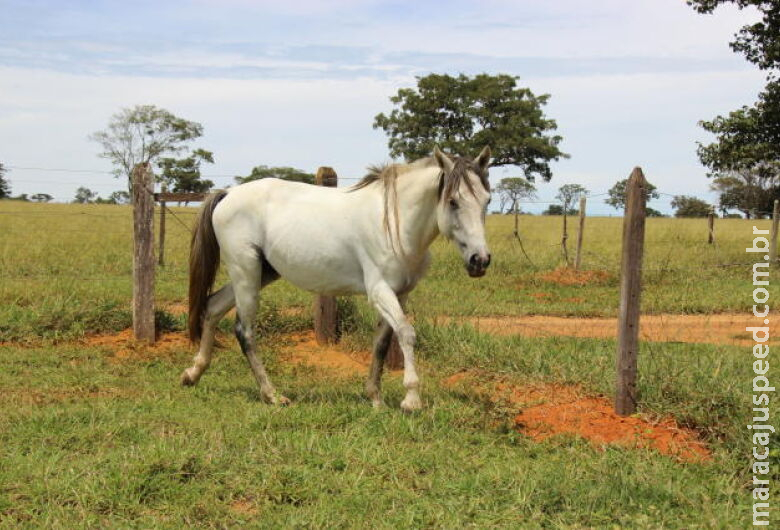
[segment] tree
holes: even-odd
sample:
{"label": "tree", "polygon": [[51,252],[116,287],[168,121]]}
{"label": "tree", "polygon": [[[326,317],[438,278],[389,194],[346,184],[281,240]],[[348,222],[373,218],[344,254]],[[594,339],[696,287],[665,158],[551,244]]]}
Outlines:
{"label": "tree", "polygon": [[188,142],[202,135],[202,128],[200,124],[177,117],[168,111],[152,105],[140,105],[132,108],[125,108],[113,115],[107,129],[93,133],[89,138],[99,143],[104,150],[98,156],[111,160],[116,167],[114,172],[117,177],[125,175],[128,185],[128,190],[132,196],[132,171],[138,163],[153,163],[166,153],[176,154],[183,150]]}
{"label": "tree", "polygon": [[542,212],[542,215],[563,215],[563,207],[560,205],[554,204],[550,204],[546,210]]}
{"label": "tree", "polygon": [[10,183],[5,177],[7,170],[1,162],[0,165],[0,199],[4,199],[11,198],[11,188]]}
{"label": "tree", "polygon": [[94,202],[97,197],[97,193],[92,191],[85,187],[79,187],[76,192],[73,203],[85,204]]}
{"label": "tree", "polygon": [[110,194],[108,198],[108,201],[113,204],[126,204],[130,202],[130,197],[127,191],[115,191]]}
{"label": "tree", "polygon": [[265,165],[261,165],[253,168],[250,174],[246,177],[236,176],[235,181],[240,184],[264,178],[274,178],[311,184],[315,184],[315,175],[302,170],[289,167],[270,167]]}
{"label": "tree", "polygon": [[187,193],[203,193],[207,192],[215,186],[212,180],[201,180],[200,166],[203,162],[210,163],[214,163],[213,153],[202,149],[195,149],[189,157],[181,159],[167,158],[161,159],[158,164],[162,171],[160,179],[163,183],[164,188],[174,192]]}
{"label": "tree", "polygon": [[775,198],[780,200],[780,186],[774,184],[773,179],[762,179],[756,172],[748,170],[737,172],[728,172],[714,178],[710,188],[719,194],[718,206],[722,214],[726,214],[731,209],[736,209],[743,213],[749,219],[755,213],[761,216],[760,212],[771,212]]}
{"label": "tree", "polygon": [[646,207],[646,211],[645,213],[646,217],[667,217],[663,213],[655,209],[650,207]]}
{"label": "tree", "polygon": [[[624,179],[618,181],[608,192],[608,197],[604,202],[618,210],[625,209],[626,196],[628,179]],[[653,185],[647,181],[645,196],[646,203],[653,199],[657,199],[661,196],[656,190],[656,186]]]}
{"label": "tree", "polygon": [[707,217],[713,210],[712,206],[702,200],[692,196],[675,196],[671,202],[671,206],[676,209],[675,213],[675,217]]}
{"label": "tree", "polygon": [[31,196],[30,199],[35,202],[42,202],[47,203],[53,200],[53,196],[49,194],[43,193],[38,193]]}
{"label": "tree", "polygon": [[510,204],[510,210],[514,215],[514,236],[520,241],[519,228],[519,216],[520,212],[519,201],[525,198],[532,198],[536,196],[536,188],[532,183],[525,179],[520,177],[510,177],[508,178],[503,178],[496,190],[499,195],[501,213],[503,213],[505,204]]}
{"label": "tree", "polygon": [[581,197],[587,195],[588,190],[579,184],[565,184],[559,188],[559,193],[555,196],[562,204],[563,220],[562,249],[565,262],[569,266],[569,261],[567,247],[568,234],[567,229],[567,215],[575,213],[574,204]]}
{"label": "tree", "polygon": [[444,74],[430,74],[424,77],[417,77],[417,88],[401,89],[389,100],[396,106],[388,116],[381,112],[375,117],[373,127],[382,129],[389,136],[388,144],[392,157],[402,156],[409,160],[429,156],[435,145],[458,154],[478,153],[486,144],[491,146],[494,166],[511,165],[519,166],[528,180],[533,180],[538,175],[545,181],[550,181],[552,174],[549,163],[569,156],[557,148],[563,137],[552,133],[558,128],[556,122],[544,115],[543,108],[550,96],[546,94],[536,96],[530,89],[517,87],[518,77],[502,74],[495,75],[479,74],[472,78],[462,74],[456,77]]}
{"label": "tree", "polygon": [[501,213],[504,213],[505,207],[509,206],[507,212],[514,212],[519,211],[518,202],[524,199],[536,198],[536,188],[533,183],[521,177],[510,177],[502,179],[496,189],[499,196],[500,205],[499,209]]}
{"label": "tree", "polygon": [[780,0],[688,0],[688,4],[701,13],[709,14],[722,4],[735,4],[739,9],[750,8],[757,10],[761,17],[760,22],[743,26],[730,44],[733,50],[744,55],[747,60],[767,72],[767,85],[753,106],[744,106],[725,117],[719,116],[709,121],[701,121],[699,125],[716,136],[716,141],[708,145],[698,144],[699,159],[711,170],[710,176],[716,177],[731,171],[754,170],[763,178],[776,179],[780,170],[780,85],[777,78],[780,67]]}
{"label": "tree", "polygon": [[559,191],[555,198],[562,203],[563,215],[572,214],[574,211],[574,204],[578,201],[580,197],[587,195],[588,190],[579,184],[565,184],[559,188]]}

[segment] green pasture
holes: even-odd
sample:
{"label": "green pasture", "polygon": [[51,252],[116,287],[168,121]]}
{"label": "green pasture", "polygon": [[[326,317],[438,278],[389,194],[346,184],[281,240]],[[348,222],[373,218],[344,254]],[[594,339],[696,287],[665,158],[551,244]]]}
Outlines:
{"label": "green pasture", "polygon": [[[493,337],[463,325],[433,325],[438,315],[615,315],[617,307],[621,219],[588,218],[584,269],[604,271],[586,285],[562,286],[544,278],[561,264],[560,218],[522,216],[520,230],[529,263],[512,234],[512,217],[489,216],[488,229],[494,263],[484,279],[468,279],[453,248],[443,241],[435,243],[432,271],[409,300],[417,328],[424,411],[408,416],[397,409],[404,392],[398,378],[385,378],[386,409],[374,411],[362,394],[362,381],[354,377],[340,378],[286,362],[282,350],[290,331],[310,328],[310,296],[280,281],[265,292],[261,313],[263,330],[260,348],[275,384],[294,404],[278,409],[260,403],[254,380],[234,341],[227,334],[211,368],[196,388],[178,387],[178,376],[193,354],[185,349],[155,358],[117,361],[108,350],[74,341],[87,334],[123,330],[130,324],[131,210],[121,206],[33,205],[0,200],[0,527],[180,528],[184,526],[282,528],[585,528],[738,528],[750,525],[749,442],[751,356],[748,348],[696,344],[644,343],[640,355],[641,413],[651,419],[672,415],[680,424],[696,430],[714,453],[710,462],[683,463],[650,450],[594,447],[572,436],[537,444],[512,428],[512,412],[465,389],[443,386],[442,379],[466,368],[485,380],[523,384],[534,380],[579,385],[595,395],[613,393],[615,341],[597,339]],[[753,225],[768,228],[768,221],[716,220],[716,245],[706,244],[706,220],[649,219],[645,258],[644,312],[707,313],[750,310],[752,285],[747,253]],[[183,317],[164,311],[165,305],[186,300],[187,229],[195,209],[179,208],[167,221],[166,265],[157,272],[158,323],[171,331],[183,328]],[[342,303],[344,347],[368,350],[374,315],[360,299]],[[780,445],[773,439],[773,480],[780,478]],[[577,229],[570,231],[571,254]]]}
{"label": "green pasture", "polygon": [[[63,338],[126,326],[132,287],[132,224],[130,207],[112,205],[43,205],[4,201],[0,205],[0,338],[22,340],[40,337]],[[467,278],[457,251],[444,239],[433,244],[434,261],[428,276],[410,297],[410,309],[418,316],[455,315],[513,315],[532,314],[594,316],[615,316],[618,305],[622,218],[588,218],[585,226],[583,269],[601,271],[588,285],[565,285],[544,279],[546,274],[563,265],[560,217],[521,216],[520,233],[529,262],[513,234],[513,217],[492,215],[487,222],[489,242],[494,259],[488,274],[477,281]],[[647,219],[643,304],[644,313],[708,313],[749,310],[751,303],[751,256],[744,251],[751,243],[752,227],[769,228],[769,220],[717,219],[715,245],[708,245],[705,219],[653,219]],[[157,270],[156,297],[161,303],[186,300],[186,281],[190,223],[194,222],[195,208],[180,208],[167,216],[166,265]],[[311,296],[280,281],[265,293],[279,304],[308,307]],[[577,230],[570,221],[569,254],[573,256]],[[777,282],[769,286],[772,300],[780,294]]]}

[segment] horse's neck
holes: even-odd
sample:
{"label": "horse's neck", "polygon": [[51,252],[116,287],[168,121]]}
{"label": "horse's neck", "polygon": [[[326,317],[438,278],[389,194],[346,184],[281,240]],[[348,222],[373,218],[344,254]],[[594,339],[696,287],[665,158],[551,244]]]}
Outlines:
{"label": "horse's neck", "polygon": [[418,174],[405,175],[397,181],[398,189],[398,211],[400,219],[400,241],[403,253],[412,258],[422,258],[430,245],[439,234],[436,209],[438,198],[438,184],[439,168],[421,168]]}

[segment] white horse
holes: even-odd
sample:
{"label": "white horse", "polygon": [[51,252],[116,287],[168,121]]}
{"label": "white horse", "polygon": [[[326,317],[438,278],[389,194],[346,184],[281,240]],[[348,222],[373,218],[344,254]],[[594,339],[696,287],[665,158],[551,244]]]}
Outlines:
{"label": "white horse", "polygon": [[[400,407],[407,412],[421,408],[414,358],[415,333],[404,313],[403,302],[425,272],[430,260],[429,246],[440,233],[457,245],[470,277],[483,276],[491,260],[484,234],[485,212],[490,197],[488,175],[490,149],[486,146],[475,160],[445,154],[436,147],[433,156],[408,164],[377,168],[352,188],[328,188],[274,179],[261,179],[209,196],[203,204],[192,238],[190,261],[189,310],[189,335],[201,344],[193,365],[182,373],[181,383],[194,386],[211,362],[216,324],[233,306],[237,307],[235,334],[258,383],[264,401],[281,405],[290,402],[274,389],[256,352],[255,321],[259,290],[281,276],[302,289],[326,295],[364,294],[382,317],[374,342],[372,363],[365,391],[376,407],[383,405],[380,388],[384,359],[394,331],[404,356],[404,385],[407,391]],[[221,256],[232,282],[210,294]]]}

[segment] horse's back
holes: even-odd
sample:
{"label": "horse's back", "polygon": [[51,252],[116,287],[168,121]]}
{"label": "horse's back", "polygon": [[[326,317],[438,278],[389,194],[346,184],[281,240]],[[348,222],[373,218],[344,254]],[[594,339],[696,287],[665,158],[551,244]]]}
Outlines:
{"label": "horse's back", "polygon": [[214,225],[222,250],[232,254],[261,251],[264,257],[281,275],[302,288],[319,292],[363,292],[362,250],[365,244],[365,234],[361,230],[365,224],[365,199],[362,204],[355,195],[343,189],[321,187],[275,179],[261,179],[232,188],[214,211]]}

